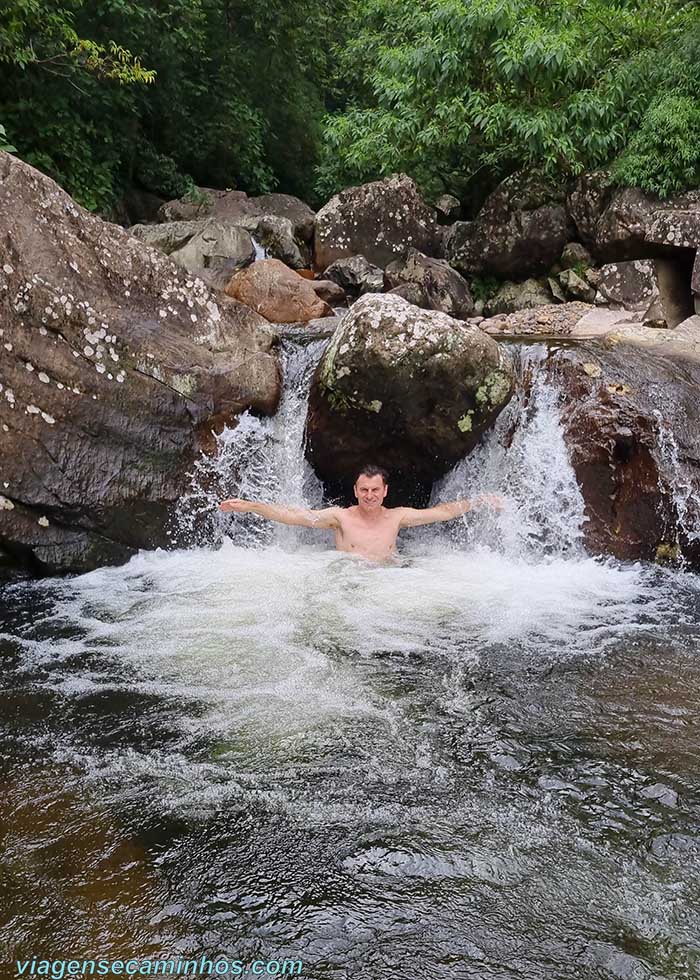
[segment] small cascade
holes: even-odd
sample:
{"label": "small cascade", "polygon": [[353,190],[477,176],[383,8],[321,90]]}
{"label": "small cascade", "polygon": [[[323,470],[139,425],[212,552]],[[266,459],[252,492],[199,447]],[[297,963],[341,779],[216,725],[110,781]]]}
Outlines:
{"label": "small cascade", "polygon": [[283,393],[277,413],[273,418],[259,418],[248,412],[243,413],[235,428],[226,428],[216,438],[216,451],[210,455],[202,455],[194,465],[189,492],[183,496],[178,507],[173,538],[188,545],[219,545],[226,536],[242,546],[249,547],[272,543],[285,544],[298,539],[300,530],[272,524],[253,515],[238,515],[234,518],[218,511],[220,500],[234,497],[295,506],[317,507],[322,503],[322,488],[304,456],[304,433],[308,398],[312,374],[326,341],[322,339],[304,347],[285,340],[282,349]]}
{"label": "small cascade", "polygon": [[[654,412],[657,423],[657,451],[659,459],[660,486],[663,492],[670,492],[677,519],[677,526],[681,539],[687,542],[694,542],[700,539],[700,514],[697,503],[697,490],[689,473],[682,460],[678,445],[671,428],[659,409]],[[662,475],[665,483],[661,482]]]}
{"label": "small cascade", "polygon": [[264,260],[268,258],[268,253],[266,248],[253,236],[251,237],[255,251],[255,256],[254,261]]}
{"label": "small cascade", "polygon": [[528,345],[513,349],[517,373],[517,391],[482,443],[435,486],[431,503],[476,496],[483,493],[498,493],[506,498],[506,508],[500,513],[488,510],[471,513],[461,521],[448,525],[446,533],[454,543],[469,548],[484,546],[515,558],[529,560],[577,555],[582,552],[582,530],[585,519],[583,499],[570,462],[560,418],[560,394],[544,370],[547,351],[545,345]]}

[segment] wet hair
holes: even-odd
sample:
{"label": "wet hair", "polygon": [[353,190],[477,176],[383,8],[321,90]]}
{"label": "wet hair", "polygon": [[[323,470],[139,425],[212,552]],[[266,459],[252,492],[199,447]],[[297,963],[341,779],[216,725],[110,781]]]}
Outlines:
{"label": "wet hair", "polygon": [[355,484],[362,475],[369,477],[380,476],[384,484],[388,485],[389,476],[386,470],[373,464],[367,464],[357,470],[354,480]]}

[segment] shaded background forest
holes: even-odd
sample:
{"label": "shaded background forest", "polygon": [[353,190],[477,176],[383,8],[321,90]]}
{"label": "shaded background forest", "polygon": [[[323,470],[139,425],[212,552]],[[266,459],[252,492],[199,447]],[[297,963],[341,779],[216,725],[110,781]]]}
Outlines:
{"label": "shaded background forest", "polygon": [[11,0],[0,8],[0,143],[53,177],[90,210],[115,215],[125,194],[134,188],[169,198],[196,192],[197,185],[295,193],[316,206],[344,186],[403,170],[415,178],[429,199],[445,192],[457,195],[469,215],[502,178],[525,166],[559,179],[605,165],[618,181],[666,196],[700,185],[700,13],[698,3],[679,0],[303,0],[45,0]]}

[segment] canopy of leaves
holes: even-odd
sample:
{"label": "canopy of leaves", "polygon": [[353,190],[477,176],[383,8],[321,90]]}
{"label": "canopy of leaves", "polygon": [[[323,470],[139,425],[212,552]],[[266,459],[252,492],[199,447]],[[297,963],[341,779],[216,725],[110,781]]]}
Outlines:
{"label": "canopy of leaves", "polygon": [[328,36],[333,31],[335,1],[305,0],[304,4],[282,0],[100,0],[11,0],[0,12],[0,119],[22,157],[52,175],[89,208],[108,209],[124,189],[134,185],[170,197],[184,193],[196,183],[262,192],[279,185],[296,192],[310,192],[324,115],[323,82],[328,60]]}
{"label": "canopy of leaves", "polygon": [[239,187],[254,194],[278,188],[319,202],[342,187],[402,170],[412,174],[431,197],[448,190],[472,208],[508,173],[528,167],[557,180],[602,166],[611,167],[616,180],[665,195],[700,185],[700,4],[686,0],[303,0],[82,0],[7,0],[0,8],[0,148],[10,147],[55,178],[88,207],[108,211],[131,186],[172,198],[198,186]]}
{"label": "canopy of leaves", "polygon": [[335,109],[326,119],[324,153],[318,172],[318,190],[327,195],[340,187],[402,170],[415,176],[429,195],[449,191],[464,200],[477,199],[507,173],[526,166],[552,177],[569,176],[622,159],[615,172],[619,179],[663,194],[698,184],[698,124],[697,41],[700,30],[699,5],[673,0],[356,0],[349,8],[344,32],[350,40],[336,50]]}

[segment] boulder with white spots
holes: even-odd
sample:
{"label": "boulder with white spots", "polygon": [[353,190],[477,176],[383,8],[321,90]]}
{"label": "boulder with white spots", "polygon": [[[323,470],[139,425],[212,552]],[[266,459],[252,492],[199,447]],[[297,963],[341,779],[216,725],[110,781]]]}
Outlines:
{"label": "boulder with white spots", "polygon": [[435,255],[441,247],[441,229],[437,226],[436,211],[427,205],[420,195],[414,181],[403,173],[385,179],[346,189],[333,197],[316,215],[314,242],[314,265],[320,272],[339,259],[355,255],[362,255],[371,263],[383,269],[393,260],[400,257],[411,246],[428,255]]}
{"label": "boulder with white spots", "polygon": [[126,559],[139,548],[167,544],[168,514],[187,486],[186,474],[211,428],[235,419],[247,407],[271,414],[279,398],[279,370],[274,351],[275,337],[263,319],[234,301],[215,297],[200,280],[124,231],[83,210],[51,180],[11,155],[0,153],[0,417],[1,474],[0,549],[8,560],[35,573],[79,571]]}
{"label": "boulder with white spots", "polygon": [[391,470],[394,489],[410,498],[410,490],[428,487],[436,477],[469,452],[509,400],[513,384],[512,364],[506,350],[476,327],[454,319],[441,312],[421,310],[395,294],[369,295],[360,298],[343,318],[318,366],[312,386],[308,418],[308,452],[316,471],[335,488],[352,476],[356,466],[372,459]]}

